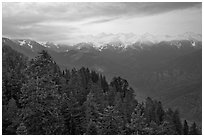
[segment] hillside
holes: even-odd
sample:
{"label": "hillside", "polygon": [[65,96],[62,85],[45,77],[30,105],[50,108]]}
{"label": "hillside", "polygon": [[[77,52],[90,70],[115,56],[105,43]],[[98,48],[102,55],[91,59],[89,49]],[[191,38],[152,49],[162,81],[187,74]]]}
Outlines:
{"label": "hillside", "polygon": [[[105,76],[87,68],[75,69],[70,70],[66,69],[61,71],[57,64],[45,50],[41,51],[35,58],[29,61],[21,54],[15,51],[6,45],[3,45],[3,68],[10,71],[4,71],[3,76],[3,96],[2,127],[4,135],[55,135],[137,135],[182,135],[180,134],[189,135],[187,134],[194,135],[201,134],[199,127],[197,127],[195,122],[188,125],[187,120],[181,120],[178,110],[163,109],[161,101],[153,100],[149,97],[143,102],[139,103],[135,95],[135,91],[129,86],[128,81],[120,77],[115,77],[108,83]],[[5,77],[8,76],[15,76],[16,72],[20,72],[17,77]],[[13,66],[15,62],[17,65]]]}
{"label": "hillside", "polygon": [[91,43],[80,43],[73,47],[68,46],[66,50],[58,45],[58,48],[53,44],[49,46],[55,46],[54,49],[47,46],[36,44],[38,42],[33,42],[33,49],[28,45],[31,40],[26,43],[22,46],[14,40],[7,39],[3,38],[3,44],[7,45],[31,58],[35,57],[42,49],[46,49],[60,67],[62,69],[69,68],[67,69],[86,67],[106,75],[108,81],[111,81],[112,77],[116,76],[120,76],[128,80],[131,86],[135,89],[140,101],[142,101],[149,96],[156,99],[162,100],[165,107],[179,108],[182,117],[190,121],[195,121],[200,124],[202,111],[201,102],[202,88],[202,53],[201,42],[196,42],[196,45],[192,45],[192,41],[188,40],[170,41],[172,42],[162,41],[156,44],[148,45],[144,43],[142,44],[135,43],[125,48],[120,46],[120,43],[112,43],[112,45],[108,44],[102,48],[97,48]]}

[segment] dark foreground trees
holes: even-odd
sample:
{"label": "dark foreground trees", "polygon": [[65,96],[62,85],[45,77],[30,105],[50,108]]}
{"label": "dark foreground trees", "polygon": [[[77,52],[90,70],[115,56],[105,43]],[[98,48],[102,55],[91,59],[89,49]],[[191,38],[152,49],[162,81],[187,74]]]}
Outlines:
{"label": "dark foreground trees", "polygon": [[[42,51],[39,56],[29,62],[24,66],[26,59],[16,58],[12,56],[22,56],[14,52],[14,55],[6,53],[13,52],[10,48],[9,50],[4,50],[3,63],[3,101],[3,114],[2,118],[3,128],[3,134],[24,134],[35,135],[44,134],[48,135],[79,134],[102,134],[106,135],[145,134],[155,134],[201,134],[195,123],[193,123],[189,128],[187,121],[181,122],[178,111],[174,111],[170,109],[164,110],[161,102],[147,98],[144,103],[138,103],[135,97],[134,90],[130,88],[128,82],[120,77],[114,77],[110,84],[106,80],[105,76],[97,73],[86,68],[67,70],[68,69],[61,71],[56,63],[46,51]],[[13,66],[11,61],[15,60],[18,65]],[[16,74],[18,79],[8,77]],[[11,83],[8,86],[8,81]],[[13,82],[14,80],[19,83]]]}

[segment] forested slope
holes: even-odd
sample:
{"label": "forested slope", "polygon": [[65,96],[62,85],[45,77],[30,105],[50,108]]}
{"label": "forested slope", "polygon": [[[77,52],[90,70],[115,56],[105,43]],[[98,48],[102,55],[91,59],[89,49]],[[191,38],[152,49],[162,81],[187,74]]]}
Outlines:
{"label": "forested slope", "polygon": [[113,135],[122,134],[186,134],[201,134],[195,123],[188,125],[188,121],[181,121],[178,110],[174,111],[171,109],[164,109],[161,102],[148,97],[145,102],[139,103],[136,99],[134,90],[131,88],[126,80],[120,77],[115,77],[108,83],[105,76],[96,72],[83,67],[81,69],[61,70],[49,54],[45,51],[40,52],[38,56],[29,61],[25,56],[15,51],[8,46],[4,45],[3,48],[2,64],[3,72],[2,88],[3,106],[2,126],[3,134],[11,134],[48,135],[89,134]]}

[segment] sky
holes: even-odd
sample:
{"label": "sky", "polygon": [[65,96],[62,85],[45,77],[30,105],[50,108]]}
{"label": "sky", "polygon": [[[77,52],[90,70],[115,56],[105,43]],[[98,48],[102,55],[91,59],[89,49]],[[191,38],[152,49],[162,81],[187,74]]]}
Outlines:
{"label": "sky", "polygon": [[58,43],[67,43],[72,42],[81,36],[92,35],[96,35],[102,33],[112,34],[123,33],[131,33],[140,34],[149,33],[157,35],[175,35],[187,32],[202,33],[202,2],[195,3],[191,2],[143,2],[145,3],[133,2],[122,3],[114,2],[106,2],[92,3],[84,2],[72,3],[68,2],[64,3],[58,3],[44,2],[36,3],[24,2],[26,3],[3,2],[2,7],[2,33],[3,37],[13,38],[32,39],[40,42],[44,42],[48,41]]}

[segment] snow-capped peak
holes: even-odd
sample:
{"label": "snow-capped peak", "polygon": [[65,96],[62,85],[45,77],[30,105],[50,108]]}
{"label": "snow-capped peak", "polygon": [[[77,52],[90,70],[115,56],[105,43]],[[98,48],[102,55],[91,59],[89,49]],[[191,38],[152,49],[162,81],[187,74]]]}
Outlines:
{"label": "snow-capped peak", "polygon": [[[85,42],[88,43],[93,43],[94,47],[102,49],[102,45],[103,46],[110,43],[116,43],[117,46],[122,46],[125,48],[129,45],[134,44],[132,43],[146,44],[150,45],[160,43],[158,42],[165,41],[182,40],[201,41],[202,41],[202,36],[199,34],[194,33],[190,32],[187,32],[187,33],[176,35],[175,36],[171,35],[154,35],[149,33],[145,33],[140,35],[132,33],[120,33],[116,34],[108,33],[100,33],[96,35],[87,35],[79,36],[77,40],[76,38],[74,42],[79,41],[79,43]],[[118,42],[122,43],[121,45],[119,44],[118,43]]]}

